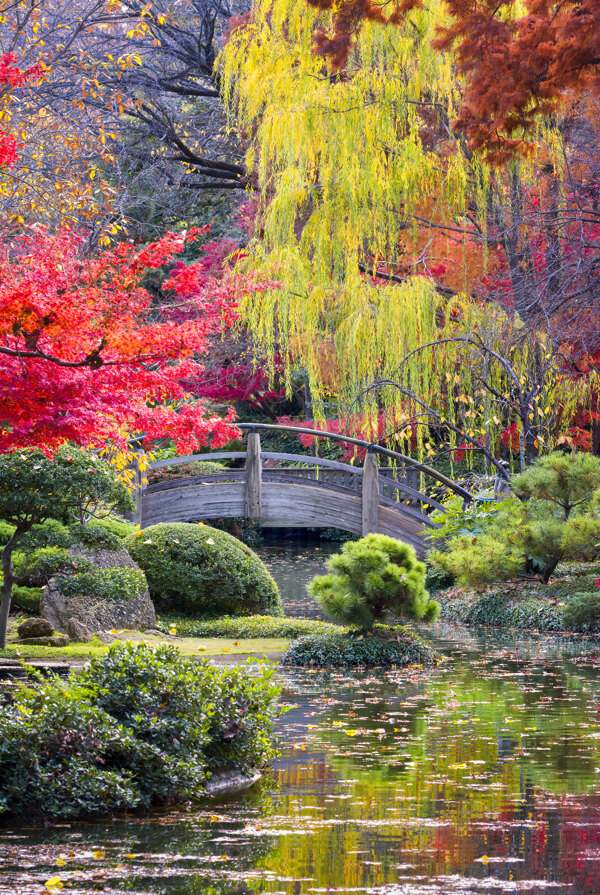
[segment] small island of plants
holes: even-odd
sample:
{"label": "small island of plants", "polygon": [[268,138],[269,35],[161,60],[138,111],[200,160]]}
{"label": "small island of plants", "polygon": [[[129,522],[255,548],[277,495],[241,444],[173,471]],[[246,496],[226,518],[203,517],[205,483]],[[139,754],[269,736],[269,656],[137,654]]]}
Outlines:
{"label": "small island of plants", "polygon": [[278,688],[272,681],[273,669],[263,665],[253,676],[239,666],[220,668],[182,658],[175,646],[115,645],[80,671],[73,671],[66,683],[56,677],[21,686],[3,708],[0,717],[0,814],[34,817],[71,818],[99,813],[194,801],[202,798],[212,774],[236,770],[244,774],[268,764],[275,754],[272,737],[272,725]]}

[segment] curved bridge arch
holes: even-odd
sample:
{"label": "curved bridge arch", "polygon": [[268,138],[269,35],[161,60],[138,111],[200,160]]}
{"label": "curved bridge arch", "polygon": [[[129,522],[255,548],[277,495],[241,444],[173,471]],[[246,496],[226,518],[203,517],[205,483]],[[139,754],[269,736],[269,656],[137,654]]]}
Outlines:
{"label": "curved bridge arch", "polygon": [[[199,460],[231,459],[244,462],[244,467],[224,470],[218,473],[171,480],[141,486],[138,492],[136,521],[142,528],[161,522],[247,516],[254,519],[263,527],[334,527],[361,535],[374,531],[399,538],[413,545],[420,554],[424,551],[423,534],[432,524],[429,517],[430,510],[441,507],[440,498],[450,490],[467,502],[474,499],[469,492],[438,471],[390,449],[326,431],[265,424],[239,424],[247,433],[247,451],[189,455],[151,463],[152,469],[176,466]],[[367,450],[363,468],[318,457],[261,450],[260,431],[276,430],[354,444]],[[378,456],[387,458],[388,466],[378,467]]]}

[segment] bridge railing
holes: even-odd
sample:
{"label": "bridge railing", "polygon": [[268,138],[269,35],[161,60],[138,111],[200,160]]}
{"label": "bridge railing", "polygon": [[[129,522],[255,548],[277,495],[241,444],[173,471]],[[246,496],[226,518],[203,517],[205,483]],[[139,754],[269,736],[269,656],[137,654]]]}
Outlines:
{"label": "bridge railing", "polygon": [[[430,511],[441,508],[440,497],[449,490],[460,495],[464,501],[472,500],[472,494],[436,470],[397,452],[353,438],[323,431],[265,424],[240,424],[247,435],[247,451],[215,452],[177,457],[151,463],[153,470],[206,460],[233,460],[244,464],[243,468],[227,469],[186,478],[186,484],[231,483],[235,481],[243,483],[246,515],[258,520],[262,517],[262,484],[309,484],[314,488],[355,493],[362,502],[362,533],[378,530],[379,508],[388,506],[415,515],[427,526]],[[363,467],[315,456],[262,450],[260,432],[273,430],[297,435],[305,433],[316,437],[356,445],[366,449]],[[172,480],[150,485],[153,491],[179,487],[180,482]],[[142,524],[141,484],[136,521]],[[387,465],[380,467],[377,460],[384,457]]]}

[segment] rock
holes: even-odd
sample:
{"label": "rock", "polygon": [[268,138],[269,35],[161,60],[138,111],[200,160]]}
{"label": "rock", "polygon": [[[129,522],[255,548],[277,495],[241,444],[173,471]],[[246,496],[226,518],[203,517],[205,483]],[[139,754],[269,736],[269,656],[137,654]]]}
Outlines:
{"label": "rock", "polygon": [[17,628],[18,637],[22,639],[27,638],[50,637],[56,632],[52,624],[44,618],[29,618],[21,623]]}
{"label": "rock", "polygon": [[81,622],[76,618],[70,618],[67,625],[67,634],[72,642],[89,643],[93,640],[93,635],[87,626]]}
{"label": "rock", "polygon": [[[59,631],[68,631],[69,621],[74,620],[84,626],[92,634],[114,629],[143,630],[156,624],[155,610],[146,587],[138,597],[118,601],[99,598],[95,596],[63,595],[58,588],[54,577],[43,590],[41,600],[41,615]],[[115,550],[95,550],[83,547],[73,547],[68,550],[70,556],[86,558],[98,568],[128,568],[141,571],[125,549]]]}
{"label": "rock", "polygon": [[253,770],[248,774],[244,774],[237,770],[232,770],[224,769],[213,773],[206,783],[205,788],[205,796],[212,799],[225,800],[235,797],[244,792],[260,780],[262,775],[259,771]]}
{"label": "rock", "polygon": [[56,634],[53,636],[45,636],[24,638],[19,641],[19,645],[35,645],[55,647],[63,647],[68,645],[70,641],[68,636],[61,634]]}

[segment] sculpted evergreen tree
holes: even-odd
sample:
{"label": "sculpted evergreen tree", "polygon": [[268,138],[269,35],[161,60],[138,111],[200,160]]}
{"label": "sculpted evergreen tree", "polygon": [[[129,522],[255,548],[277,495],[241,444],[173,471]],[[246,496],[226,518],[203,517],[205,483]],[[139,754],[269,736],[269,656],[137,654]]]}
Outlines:
{"label": "sculpted evergreen tree", "polygon": [[315,577],[308,586],[308,590],[327,614],[335,620],[369,631],[390,612],[404,618],[434,622],[439,613],[439,605],[430,598],[425,586],[425,565],[418,561],[413,548],[399,540],[381,534],[370,534],[360,540],[344,544],[341,552],[328,560],[329,574]]}
{"label": "sculpted evergreen tree", "polygon": [[103,507],[105,512],[110,507],[123,511],[134,510],[133,502],[125,486],[118,478],[113,468],[104,461],[78,448],[64,444],[52,459],[39,450],[23,450],[0,455],[0,518],[15,527],[15,531],[2,550],[2,567],[3,577],[0,608],[0,650],[5,647],[13,586],[15,582],[12,558],[16,546],[21,538],[35,526],[50,518],[61,519],[71,513],[78,522],[94,515]]}

